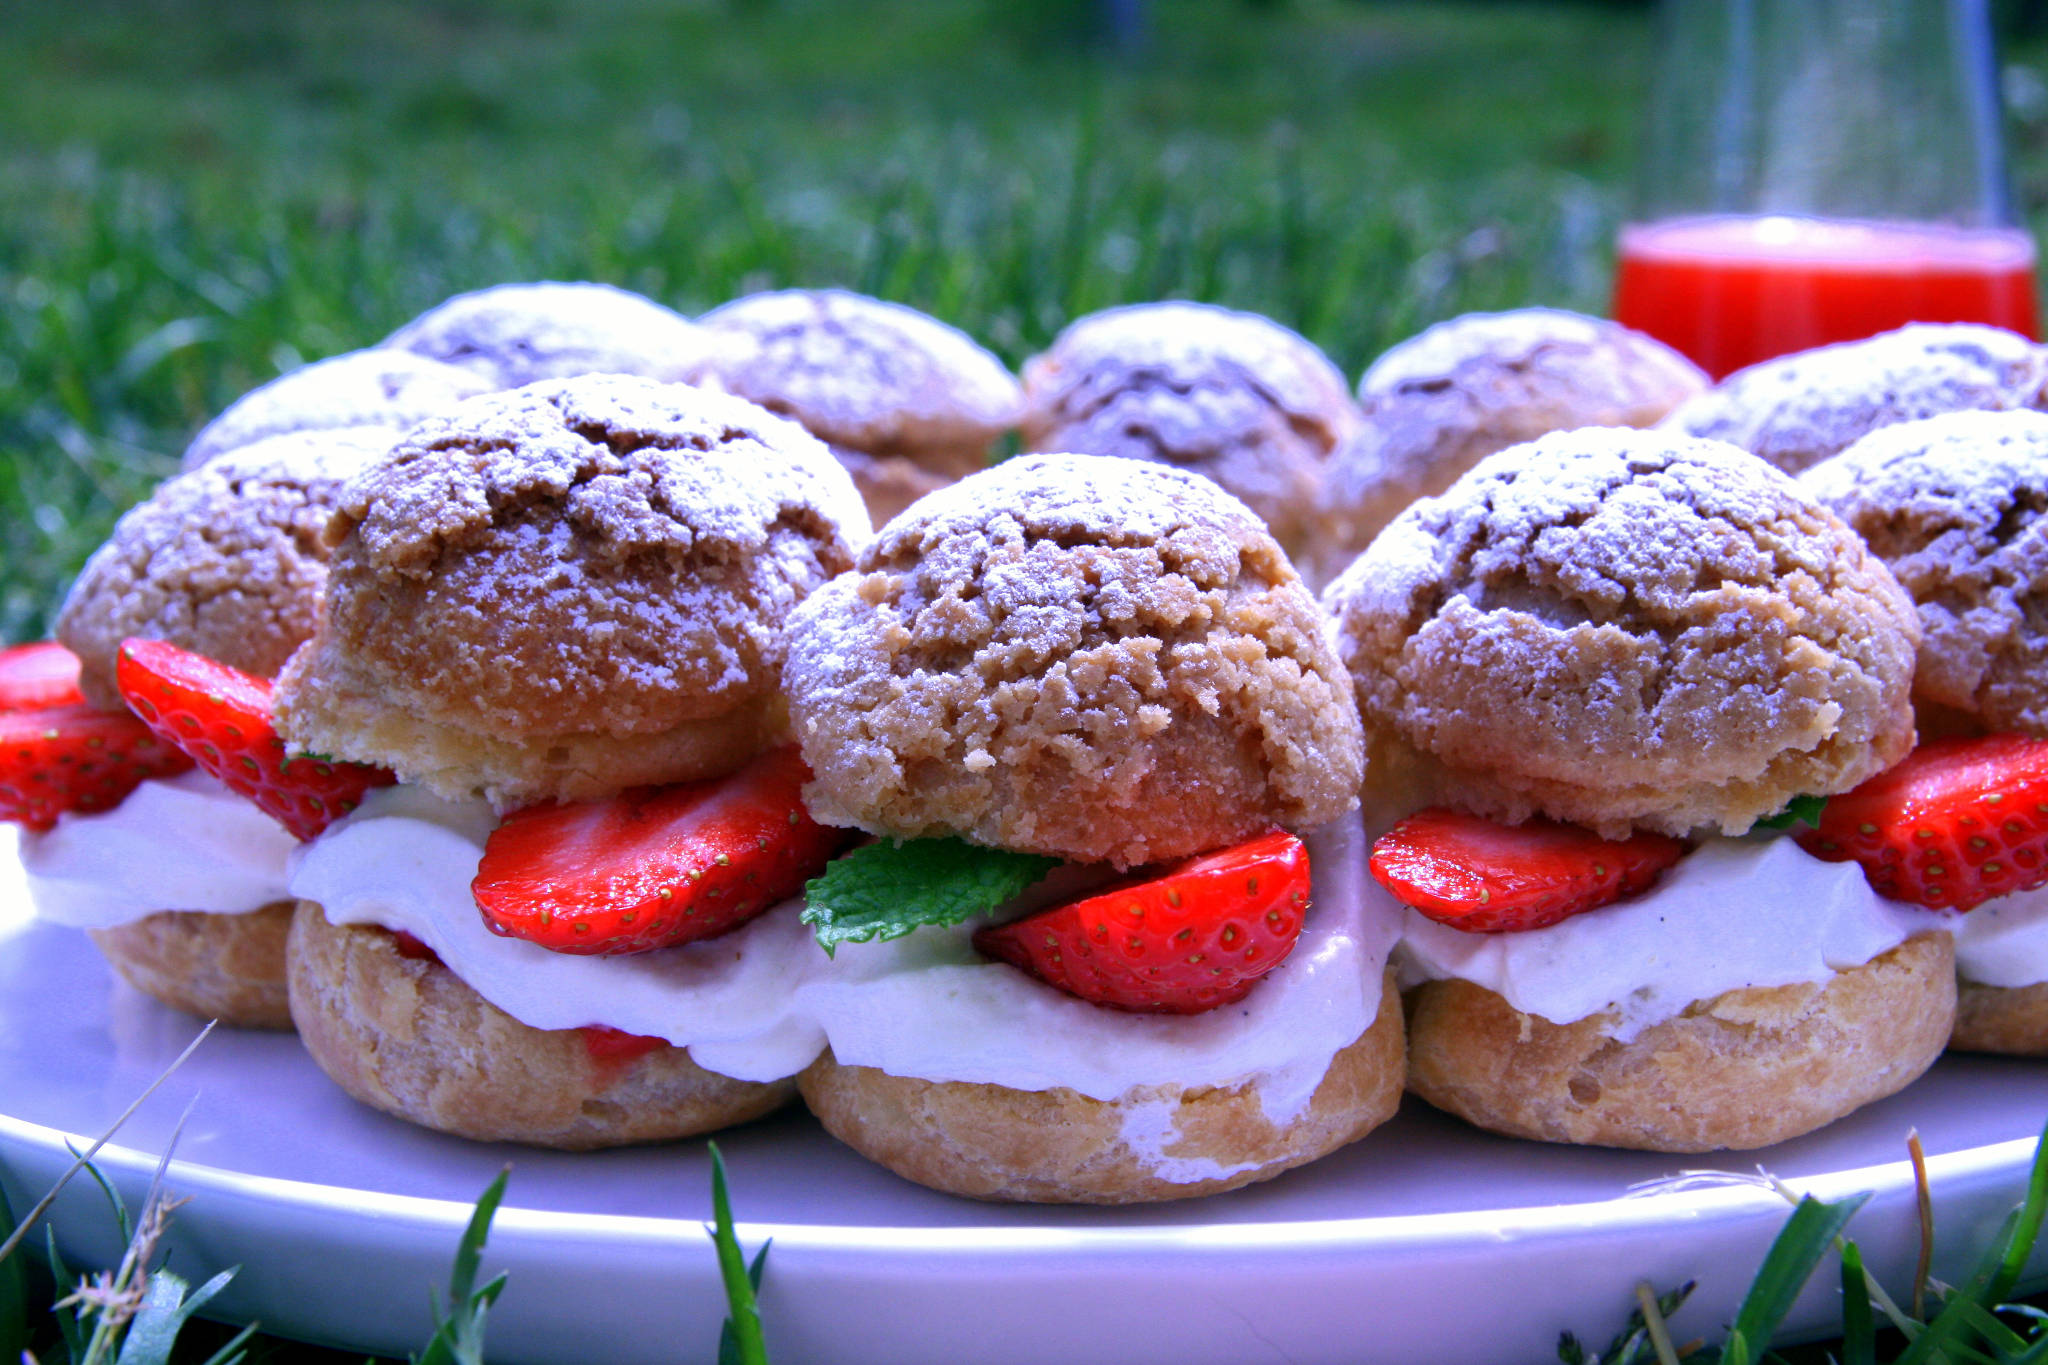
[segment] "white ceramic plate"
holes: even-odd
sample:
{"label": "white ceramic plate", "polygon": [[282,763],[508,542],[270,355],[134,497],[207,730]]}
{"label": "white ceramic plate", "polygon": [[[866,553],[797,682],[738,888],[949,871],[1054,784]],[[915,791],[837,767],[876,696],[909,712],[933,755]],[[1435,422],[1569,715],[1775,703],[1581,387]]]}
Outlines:
{"label": "white ceramic plate", "polygon": [[[1878,1272],[1902,1285],[1917,1249],[1904,1136],[1917,1126],[1929,1153],[1939,1232],[1938,1272],[1957,1277],[2017,1200],[2048,1105],[2048,1065],[1955,1057],[1903,1093],[1810,1137],[1746,1157],[1678,1158],[1520,1143],[1474,1132],[1411,1101],[1397,1121],[1333,1157],[1260,1186],[1205,1200],[1130,1209],[1001,1207],[954,1199],[903,1182],[843,1150],[799,1112],[722,1136],[744,1246],[773,1237],[761,1303],[776,1362],[1047,1362],[1549,1361],[1564,1328],[1602,1346],[1629,1309],[1634,1282],[1701,1284],[1675,1326],[1685,1336],[1710,1334],[1729,1319],[1787,1207],[1746,1184],[1631,1189],[1690,1168],[1752,1173],[1758,1163],[1820,1197],[1876,1191],[1852,1228]],[[489,1328],[493,1360],[656,1362],[711,1358],[724,1308],[710,1245],[708,1161],[702,1143],[577,1156],[467,1143],[418,1130],[358,1106],[328,1084],[290,1036],[220,1032],[137,1113],[97,1164],[134,1202],[184,1114],[171,1185],[192,1200],[176,1214],[173,1263],[191,1278],[242,1265],[219,1310],[287,1335],[403,1355],[425,1339],[429,1285],[445,1285],[451,1253],[475,1198],[507,1162],[512,1182],[485,1259],[511,1279]],[[104,1129],[192,1038],[197,1024],[117,984],[83,934],[26,922],[10,846],[0,845],[0,1184],[18,1212],[49,1186],[78,1145]],[[118,1242],[100,1193],[78,1179],[57,1210],[62,1245],[81,1262],[111,1263]],[[1813,1334],[1840,1320],[1829,1271],[1794,1311],[1793,1326]]]}

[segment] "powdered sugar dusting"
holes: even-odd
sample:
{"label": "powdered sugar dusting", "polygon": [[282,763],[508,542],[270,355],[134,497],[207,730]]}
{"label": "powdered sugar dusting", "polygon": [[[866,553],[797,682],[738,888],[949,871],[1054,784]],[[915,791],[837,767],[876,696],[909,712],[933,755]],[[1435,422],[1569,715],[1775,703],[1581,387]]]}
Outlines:
{"label": "powdered sugar dusting", "polygon": [[711,346],[706,374],[727,389],[795,419],[822,438],[869,454],[964,446],[977,462],[995,436],[1016,423],[1022,407],[1022,390],[1000,361],[966,334],[914,309],[840,290],[789,290],[755,295],[726,304],[700,319]]}
{"label": "powdered sugar dusting", "polygon": [[269,677],[313,630],[329,554],[321,536],[347,479],[388,448],[396,434],[372,426],[281,434],[240,446],[159,486],[151,497],[128,511],[73,584],[56,623],[56,636],[81,658],[85,694],[99,707],[123,709],[113,676],[120,641],[130,635],[164,639],[240,669]]}
{"label": "powdered sugar dusting", "polygon": [[1867,339],[1824,347],[1748,367],[1678,409],[1664,424],[1673,430],[1733,442],[1794,474],[1837,453],[1865,435],[1886,426],[1961,410],[1997,410],[2042,406],[2048,377],[2048,352],[2014,333],[1972,324],[1917,324]]}
{"label": "powdered sugar dusting", "polygon": [[1706,820],[1740,829],[1801,791],[1842,789],[1824,784],[1779,793],[1781,765],[1799,780],[1832,785],[1879,768],[1911,735],[1905,704],[1913,628],[1902,594],[1849,533],[1775,470],[1722,444],[1622,429],[1588,429],[1546,437],[1487,458],[1443,496],[1415,504],[1327,592],[1368,723],[1388,725],[1417,747],[1503,784],[1492,804],[1519,817],[1535,809],[1612,829],[1636,822],[1680,832]]}
{"label": "powdered sugar dusting", "polygon": [[1200,472],[1252,506],[1293,555],[1305,549],[1307,520],[1324,459],[1356,431],[1359,417],[1341,373],[1307,340],[1267,319],[1204,305],[1170,302],[1112,309],[1078,320],[1025,368],[1027,404],[1023,433],[1026,449],[1077,452],[1164,462]]}
{"label": "powdered sugar dusting", "polygon": [[800,738],[818,779],[809,797],[820,816],[894,835],[960,832],[995,845],[1126,864],[1216,847],[1257,822],[1317,822],[1350,807],[1361,757],[1348,690],[1312,601],[1272,539],[1243,505],[1200,478],[1171,468],[1110,458],[1057,455],[1018,458],[927,497],[883,530],[854,574],[827,586],[794,617],[787,683]]}
{"label": "powdered sugar dusting", "polygon": [[547,379],[598,373],[634,374],[664,380],[689,380],[699,374],[708,344],[700,328],[681,315],[632,292],[597,283],[537,282],[496,286],[451,298],[394,332],[380,346],[414,352],[470,370],[501,389]]}
{"label": "powdered sugar dusting", "polygon": [[[286,674],[279,689],[279,721],[293,744],[375,760],[457,792],[474,785],[505,801],[552,791],[600,792],[637,781],[684,780],[728,769],[772,736],[787,616],[802,598],[848,566],[871,533],[851,480],[814,436],[733,396],[622,375],[592,375],[483,396],[421,426],[347,487],[329,535],[336,545],[322,628],[313,649]],[[465,752],[489,750],[492,776],[479,783],[463,770]],[[645,772],[610,783],[606,773]]]}
{"label": "powdered sugar dusting", "polygon": [[1600,383],[1600,375],[1592,369],[1601,362],[1628,361],[1638,368],[1653,366],[1669,375],[1666,383],[1690,380],[1703,387],[1704,379],[1690,362],[1653,339],[1606,320],[1559,309],[1529,308],[1502,312],[1466,314],[1441,322],[1384,352],[1366,371],[1359,382],[1359,397],[1365,401],[1411,384],[1437,382],[1471,364],[1518,369],[1535,363],[1543,353],[1556,351],[1585,357],[1588,382]]}
{"label": "powdered sugar dusting", "polygon": [[197,434],[182,457],[183,469],[192,469],[226,452],[265,438],[295,431],[352,428],[389,428],[391,441],[412,424],[489,389],[489,382],[470,372],[408,351],[375,349],[348,353],[306,365],[264,385],[233,403]]}
{"label": "powdered sugar dusting", "polygon": [[1034,406],[1066,411],[1070,418],[1088,409],[1104,390],[1128,383],[1130,373],[1157,369],[1183,384],[1250,385],[1264,392],[1271,403],[1292,414],[1324,419],[1348,388],[1342,374],[1304,337],[1264,317],[1202,304],[1172,301],[1112,308],[1077,320],[1061,333],[1050,350],[1025,367]]}
{"label": "powdered sugar dusting", "polygon": [[1913,596],[1923,629],[1915,688],[1925,698],[1978,717],[1987,727],[2048,734],[2048,480],[2048,415],[2028,411],[1954,413],[1877,431],[1802,476],[1801,485],[1855,528]]}

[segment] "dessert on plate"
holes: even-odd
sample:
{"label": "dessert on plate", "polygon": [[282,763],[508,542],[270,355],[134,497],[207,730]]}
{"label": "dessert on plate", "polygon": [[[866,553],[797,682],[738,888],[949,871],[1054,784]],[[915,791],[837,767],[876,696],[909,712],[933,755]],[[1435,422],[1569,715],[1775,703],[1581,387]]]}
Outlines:
{"label": "dessert on plate", "polygon": [[836,956],[799,994],[830,1049],[799,1078],[806,1101],[834,1135],[902,1175],[942,1190],[990,1199],[1116,1203],[1204,1194],[1269,1177],[1361,1136],[1394,1112],[1402,1071],[1398,1005],[1381,978],[1395,919],[1365,913],[1362,839],[1352,812],[1362,767],[1355,711],[1317,606],[1258,517],[1212,484],[1185,471],[1115,458],[1048,454],[1018,458],[928,496],[889,524],[851,572],[812,595],[792,618],[788,681],[794,726],[816,777],[806,796],[818,818],[879,836],[811,884],[809,913]]}
{"label": "dessert on plate", "polygon": [[1309,543],[1315,498],[1325,462],[1355,432],[1360,418],[1343,376],[1312,343],[1277,323],[1253,314],[1182,301],[1116,307],[1078,319],[1061,332],[1049,350],[1026,363],[1023,374],[1026,402],[1022,431],[1024,449],[1126,457],[1174,465],[1207,476],[1252,508],[1288,553],[1299,561]]}
{"label": "dessert on plate", "polygon": [[1409,908],[1402,950],[1409,1006],[1411,1089],[1483,1127],[1540,1139],[1682,1151],[1762,1146],[1809,1130],[1907,1084],[1938,1055],[1953,1016],[1952,947],[1940,916],[1876,897],[1854,868],[1831,865],[1752,829],[1798,799],[1845,791],[1900,759],[1912,744],[1911,675],[1918,628],[1905,594],[1852,533],[1772,467],[1724,444],[1627,429],[1580,429],[1491,455],[1444,494],[1406,510],[1327,592],[1374,756],[1391,788],[1373,822],[1400,821],[1374,845],[1374,875]]}
{"label": "dessert on plate", "polygon": [[[116,685],[116,650],[129,637],[169,641],[262,677],[272,676],[311,632],[327,566],[321,533],[345,479],[389,444],[388,432],[347,428],[258,439],[168,481],[124,516],[80,573],[58,615],[55,637],[78,658],[82,702],[106,718],[79,722],[93,727],[118,723],[143,733]],[[86,928],[120,974],[139,989],[180,1009],[242,1026],[289,1028],[282,949],[292,901],[285,886],[291,836],[205,773],[184,771],[129,784],[109,810],[78,809],[23,837],[21,855],[39,915]]]}
{"label": "dessert on plate", "polygon": [[399,781],[323,832],[298,858],[290,886],[300,900],[287,949],[293,1014],[311,1055],[354,1097],[417,1123],[466,1136],[577,1148],[685,1136],[765,1113],[791,1094],[790,1076],[816,1052],[806,1032],[786,1040],[786,1001],[800,965],[816,953],[786,899],[837,839],[803,818],[781,691],[784,621],[798,601],[848,564],[869,533],[857,492],[823,446],[796,426],[732,396],[625,376],[588,376],[484,396],[416,429],[347,489],[328,532],[332,565],[319,628],[279,679],[274,723],[293,748],[392,770]]}
{"label": "dessert on plate", "polygon": [[[1988,823],[2002,832],[2032,809],[2005,764],[2031,769],[2034,747],[2048,739],[2048,485],[2048,413],[1970,411],[1884,428],[1801,476],[1802,486],[1863,536],[1914,599],[1923,633],[1913,682],[1922,735],[1946,736],[1954,742],[1922,750],[1927,785],[1969,756],[1995,785],[1983,792],[2009,807]],[[1987,895],[1953,920],[1959,972],[1958,1016],[1953,1046],[1969,1050],[2048,1055],[2048,892],[2024,887]],[[1963,866],[2024,868],[2022,850],[1965,855]],[[1969,833],[1967,849],[1988,850],[1987,830]]]}
{"label": "dessert on plate", "polygon": [[878,526],[917,498],[986,466],[992,443],[1018,423],[1022,391],[1003,363],[960,331],[909,307],[841,290],[790,290],[750,295],[719,307],[698,320],[710,345],[703,378],[801,424],[826,443],[852,476]]}
{"label": "dessert on plate", "polygon": [[190,470],[224,453],[266,438],[289,433],[333,430],[376,431],[387,447],[410,426],[463,400],[489,390],[491,383],[473,373],[408,351],[369,348],[310,363],[249,392],[220,413],[195,436],[182,456],[182,468]]}
{"label": "dessert on plate", "polygon": [[1316,555],[1323,580],[1334,578],[1396,514],[1420,497],[1437,495],[1485,455],[1554,431],[1589,426],[1649,427],[1709,384],[1706,374],[1664,343],[1613,322],[1557,309],[1527,308],[1505,312],[1465,314],[1438,324],[1388,350],[1365,371],[1356,391],[1365,418],[1357,435],[1331,455],[1320,491]]}
{"label": "dessert on plate", "polygon": [[1674,410],[1662,425],[1670,431],[1731,442],[1794,474],[1838,454],[1865,435],[1886,426],[1958,411],[2040,408],[2048,404],[2048,351],[2018,334],[1979,324],[1915,324],[1862,340],[1835,344],[1762,362],[1739,371]]}
{"label": "dessert on plate", "polygon": [[379,345],[411,352],[471,371],[493,388],[511,388],[542,380],[598,373],[630,374],[669,382],[695,380],[706,354],[707,338],[691,320],[638,294],[603,283],[549,281],[499,285],[452,297],[404,325]]}

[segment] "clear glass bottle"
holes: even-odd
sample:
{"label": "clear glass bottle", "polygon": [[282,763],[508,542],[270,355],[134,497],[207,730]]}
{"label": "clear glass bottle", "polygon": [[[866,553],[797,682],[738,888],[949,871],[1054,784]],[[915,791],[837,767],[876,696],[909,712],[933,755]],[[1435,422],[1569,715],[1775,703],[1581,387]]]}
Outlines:
{"label": "clear glass bottle", "polygon": [[2034,243],[2013,217],[2002,148],[1997,78],[1986,0],[1663,0],[1661,42],[1635,213],[1620,235],[1615,317],[1678,348],[1717,377],[1770,356],[1883,331],[1910,321],[1980,321],[2038,336]]}

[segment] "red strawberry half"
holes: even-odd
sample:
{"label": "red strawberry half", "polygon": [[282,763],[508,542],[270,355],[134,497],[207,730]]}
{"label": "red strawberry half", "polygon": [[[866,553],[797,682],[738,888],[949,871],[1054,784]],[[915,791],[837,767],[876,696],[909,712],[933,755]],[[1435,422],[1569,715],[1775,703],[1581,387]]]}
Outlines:
{"label": "red strawberry half", "polygon": [[1186,859],[1093,896],[977,932],[972,942],[978,951],[1015,966],[1062,991],[1100,1005],[1133,1012],[1195,1014],[1241,999],[1292,950],[1302,930],[1310,892],[1309,857],[1298,838],[1274,831],[1229,849]]}
{"label": "red strawberry half", "polygon": [[1439,923],[1470,932],[1499,932],[1541,928],[1648,888],[1686,850],[1682,841],[1655,833],[1612,842],[1578,827],[1537,819],[1513,827],[1447,808],[1430,808],[1408,817],[1375,842],[1369,866],[1375,878],[1398,900]]}
{"label": "red strawberry half", "polygon": [[1817,828],[1799,835],[1800,845],[1819,859],[1859,862],[1871,887],[1886,898],[1965,911],[1989,899],[2048,883],[2048,741],[2008,734],[1937,741],[1920,746],[1903,761],[1844,795],[1830,798]]}
{"label": "red strawberry half", "polygon": [[354,809],[368,789],[393,783],[396,777],[382,768],[310,757],[289,757],[272,724],[271,683],[163,641],[132,639],[123,642],[116,666],[117,687],[136,715],[161,739],[182,749],[204,770],[249,799],[302,841],[315,837],[334,820]]}
{"label": "red strawberry half", "polygon": [[105,811],[119,804],[142,780],[181,773],[193,765],[178,749],[164,744],[132,715],[100,711],[80,701],[74,704],[0,712],[0,821],[18,822],[33,830],[49,829],[61,813]]}
{"label": "red strawberry half", "polygon": [[725,934],[798,890],[823,868],[844,841],[845,832],[813,822],[801,802],[801,788],[809,776],[798,749],[792,746],[764,755],[730,777],[703,782],[633,789],[602,801],[526,808],[507,817],[489,837],[471,889],[491,930],[564,953],[625,955]]}
{"label": "red strawberry half", "polygon": [[0,711],[70,705],[84,701],[78,683],[80,668],[78,658],[62,645],[54,642],[39,642],[0,650]]}

